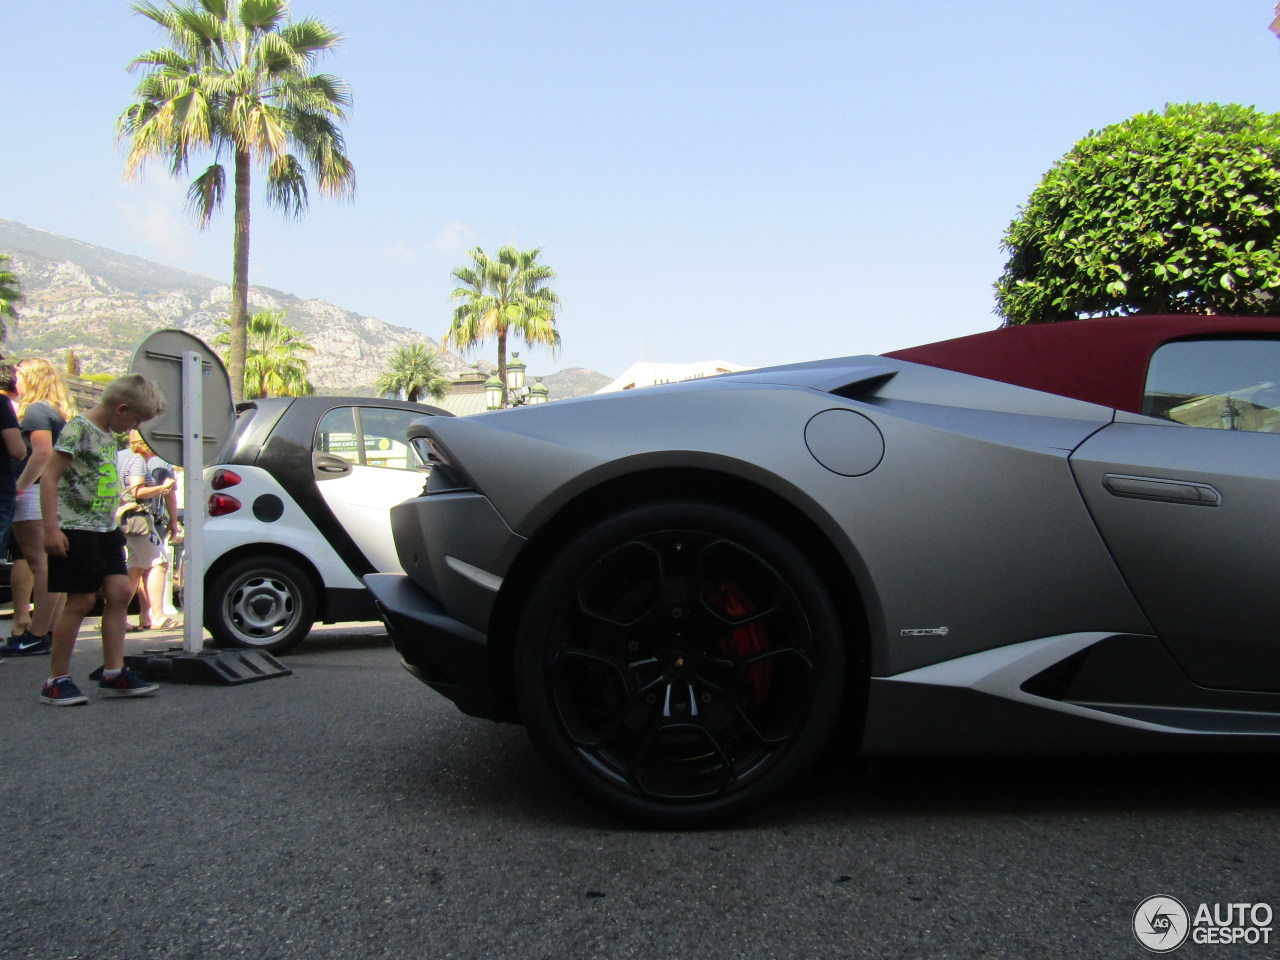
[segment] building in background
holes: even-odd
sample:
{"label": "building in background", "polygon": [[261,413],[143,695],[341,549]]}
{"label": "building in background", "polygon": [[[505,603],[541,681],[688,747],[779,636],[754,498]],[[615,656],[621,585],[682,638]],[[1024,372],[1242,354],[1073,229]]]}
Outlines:
{"label": "building in background", "polygon": [[445,398],[439,401],[429,397],[422,398],[420,402],[435,406],[459,416],[485,412],[487,408],[485,390],[486,374],[478,370],[470,370],[455,377]]}
{"label": "building in background", "polygon": [[684,381],[743,371],[752,368],[723,361],[707,361],[683,364],[647,362],[643,361],[632,364],[619,378],[594,392],[600,394],[643,387]]}

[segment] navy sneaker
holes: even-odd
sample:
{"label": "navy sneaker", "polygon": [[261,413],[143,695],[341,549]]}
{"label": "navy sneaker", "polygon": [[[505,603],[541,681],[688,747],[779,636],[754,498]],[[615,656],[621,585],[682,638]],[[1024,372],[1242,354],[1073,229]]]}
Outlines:
{"label": "navy sneaker", "polygon": [[20,636],[10,638],[10,642],[0,648],[0,656],[27,656],[48,655],[51,650],[51,633],[36,637],[29,630]]}
{"label": "navy sneaker", "polygon": [[99,681],[99,688],[115,695],[129,697],[151,695],[160,689],[158,684],[148,682],[127,666],[116,677],[108,679],[104,676]]}
{"label": "navy sneaker", "polygon": [[40,699],[42,703],[57,706],[64,706],[84,704],[88,699],[73,682],[68,675],[44,682]]}

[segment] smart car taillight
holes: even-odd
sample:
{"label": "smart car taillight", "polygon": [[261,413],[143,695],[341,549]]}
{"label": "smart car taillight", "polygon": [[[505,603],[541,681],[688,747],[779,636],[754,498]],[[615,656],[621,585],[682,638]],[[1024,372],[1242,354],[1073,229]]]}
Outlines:
{"label": "smart car taillight", "polygon": [[221,468],[215,470],[210,481],[210,486],[215,490],[220,490],[237,485],[243,480],[239,475],[232,471]]}
{"label": "smart car taillight", "polygon": [[241,509],[242,505],[238,499],[229,495],[219,493],[211,494],[208,500],[208,516],[213,517],[228,515]]}

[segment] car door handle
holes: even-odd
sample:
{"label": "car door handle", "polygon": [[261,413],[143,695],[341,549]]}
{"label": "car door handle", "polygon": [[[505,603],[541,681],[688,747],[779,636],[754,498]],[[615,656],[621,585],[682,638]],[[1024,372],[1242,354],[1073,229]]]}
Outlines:
{"label": "car door handle", "polygon": [[351,472],[351,466],[350,462],[339,456],[328,454],[316,454],[313,458],[313,467],[316,472],[335,475],[343,475]]}
{"label": "car door handle", "polygon": [[1107,474],[1102,481],[1110,493],[1119,497],[1208,506],[1218,506],[1221,502],[1221,495],[1214,487],[1206,483],[1158,478],[1111,474]]}

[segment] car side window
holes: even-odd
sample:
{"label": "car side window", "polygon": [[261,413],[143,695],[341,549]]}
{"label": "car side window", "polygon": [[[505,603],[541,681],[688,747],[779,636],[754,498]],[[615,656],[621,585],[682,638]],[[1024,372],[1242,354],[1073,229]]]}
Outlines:
{"label": "car side window", "polygon": [[358,409],[362,444],[363,462],[370,466],[406,470],[420,469],[426,466],[415,449],[408,444],[407,433],[409,425],[423,414],[416,411],[382,407],[362,407]]}
{"label": "car side window", "polygon": [[313,446],[314,451],[340,456],[354,463],[361,462],[353,408],[349,407],[337,407],[326,412],[317,425]]}
{"label": "car side window", "polygon": [[1170,342],[1156,349],[1149,366],[1142,413],[1196,427],[1280,434],[1280,340],[1258,339],[1202,339]]}

